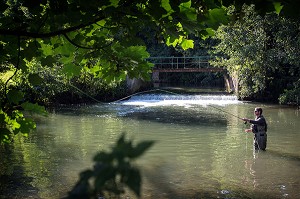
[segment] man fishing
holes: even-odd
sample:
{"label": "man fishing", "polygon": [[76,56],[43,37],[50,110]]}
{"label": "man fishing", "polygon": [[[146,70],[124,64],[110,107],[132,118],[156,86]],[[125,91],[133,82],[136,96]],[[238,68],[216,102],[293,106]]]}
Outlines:
{"label": "man fishing", "polygon": [[252,124],[250,128],[249,129],[245,129],[245,132],[252,132],[254,135],[254,144],[255,150],[264,150],[266,149],[267,141],[267,124],[265,119],[262,114],[262,108],[258,107],[254,109],[255,120],[248,119],[246,118],[242,118],[242,120],[248,122]]}

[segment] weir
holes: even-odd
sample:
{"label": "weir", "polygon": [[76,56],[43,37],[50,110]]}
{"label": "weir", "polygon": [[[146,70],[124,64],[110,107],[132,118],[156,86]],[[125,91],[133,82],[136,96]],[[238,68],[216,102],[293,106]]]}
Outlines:
{"label": "weir", "polygon": [[[210,56],[197,56],[195,57],[151,57],[146,60],[154,64],[152,72],[152,82],[155,87],[159,87],[159,82],[161,84],[160,73],[199,73],[208,72],[210,73],[219,72],[223,74],[225,85],[225,90],[230,93],[237,93],[238,89],[238,84],[237,76],[231,77],[233,76],[228,75],[227,71],[223,68],[214,67],[210,65],[209,61],[214,58]],[[148,83],[141,80],[139,81],[136,79],[127,79],[127,84],[129,89],[132,94]]]}
{"label": "weir", "polygon": [[190,95],[182,94],[184,95],[170,94],[142,94],[140,95],[135,95],[126,100],[121,102],[124,105],[129,105],[152,106],[171,106],[175,105],[179,106],[196,105],[206,106],[213,105],[220,105],[222,106],[232,104],[238,104],[243,102],[238,101],[237,97],[233,95],[204,95],[200,94],[194,95]]}

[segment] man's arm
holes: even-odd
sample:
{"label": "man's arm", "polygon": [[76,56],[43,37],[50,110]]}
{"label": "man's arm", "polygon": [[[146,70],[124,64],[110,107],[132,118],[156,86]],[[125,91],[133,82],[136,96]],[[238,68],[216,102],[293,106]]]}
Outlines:
{"label": "man's arm", "polygon": [[264,125],[266,122],[265,123],[265,118],[261,117],[256,120],[249,120],[248,122],[252,124],[260,125]]}

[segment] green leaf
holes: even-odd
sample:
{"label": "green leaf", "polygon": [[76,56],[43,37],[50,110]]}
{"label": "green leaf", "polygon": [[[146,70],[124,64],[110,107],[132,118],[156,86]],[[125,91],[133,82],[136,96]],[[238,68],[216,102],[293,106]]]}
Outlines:
{"label": "green leaf", "polygon": [[72,63],[67,63],[69,64],[65,64],[62,71],[65,75],[66,73],[66,76],[70,78],[76,76],[80,75],[81,69],[80,67]]}
{"label": "green leaf", "polygon": [[166,43],[169,47],[170,46],[176,47],[176,46],[178,43],[179,39],[178,39],[174,37],[169,36],[168,38],[167,36]]}
{"label": "green leaf", "polygon": [[40,58],[41,64],[43,66],[47,66],[52,67],[55,62],[57,61],[54,57],[49,55],[50,56],[48,56],[44,58],[45,57]]}
{"label": "green leaf", "polygon": [[37,74],[30,74],[28,77],[28,81],[34,86],[40,85],[43,81],[43,79]]}
{"label": "green leaf", "polygon": [[20,123],[19,123],[15,120],[10,120],[8,124],[9,124],[9,126],[16,135],[19,131],[20,126],[21,127]]}
{"label": "green leaf", "polygon": [[41,42],[40,45],[41,46],[40,50],[41,50],[45,57],[51,55],[53,55],[53,46],[48,44],[45,44]]}
{"label": "green leaf", "polygon": [[[56,45],[58,46],[54,49],[55,54],[57,54],[65,56],[70,56],[71,53],[72,55],[73,50],[74,52],[76,48],[75,47],[75,46],[69,43],[64,43],[62,44],[60,43],[60,45]],[[58,42],[64,42],[63,41],[63,40],[59,40]]]}
{"label": "green leaf", "polygon": [[161,1],[161,5],[167,12],[168,13],[172,13],[173,11],[170,5],[169,0],[163,0]]}
{"label": "green leaf", "polygon": [[40,114],[46,116],[47,116],[48,113],[47,112],[44,107],[37,104],[38,103],[34,104],[29,102],[25,102],[21,104],[21,106],[24,110],[29,112],[32,113]]}
{"label": "green leaf", "polygon": [[33,58],[38,56],[39,55],[41,54],[38,52],[38,48],[42,47],[40,45],[40,43],[31,41],[27,41],[28,43],[27,42],[27,47],[25,51],[25,55],[27,60],[32,60]]}
{"label": "green leaf", "polygon": [[181,43],[181,47],[185,50],[186,50],[190,48],[194,48],[194,41],[192,40],[185,39],[183,38]]}
{"label": "green leaf", "polygon": [[23,101],[24,93],[18,90],[9,90],[8,94],[7,95],[8,99],[11,103],[18,104],[22,99]]}
{"label": "green leaf", "polygon": [[204,32],[203,30],[203,34],[201,34],[201,38],[205,40],[206,39],[210,37],[214,36],[215,32],[214,29],[210,28],[206,28]]}
{"label": "green leaf", "polygon": [[14,131],[16,133],[22,132],[23,136],[28,136],[28,132],[29,133],[34,129],[36,128],[36,124],[32,119],[28,118],[22,118],[18,120],[19,126],[20,124],[19,128]]}
{"label": "green leaf", "polygon": [[227,24],[228,22],[228,18],[226,10],[225,10],[222,8],[215,8],[210,10],[209,9],[208,16],[207,14],[208,20],[206,22],[209,27],[215,29],[217,29],[218,28],[220,24]]}
{"label": "green leaf", "polygon": [[114,179],[117,174],[117,172],[115,168],[111,165],[105,164],[98,164],[100,165],[96,165],[95,168],[96,178],[94,183],[96,188],[96,189],[103,188],[103,185],[108,182]]}
{"label": "green leaf", "polygon": [[275,9],[275,13],[279,15],[283,7],[283,4],[282,6],[280,2],[273,2],[274,7]]}
{"label": "green leaf", "polygon": [[9,143],[10,143],[10,138],[12,135],[12,133],[6,128],[0,128],[0,142]]}
{"label": "green leaf", "polygon": [[186,1],[188,2],[182,3],[180,5],[180,12],[184,13],[188,19],[193,21],[197,20],[197,14],[195,9],[193,8],[191,8],[191,1]]}

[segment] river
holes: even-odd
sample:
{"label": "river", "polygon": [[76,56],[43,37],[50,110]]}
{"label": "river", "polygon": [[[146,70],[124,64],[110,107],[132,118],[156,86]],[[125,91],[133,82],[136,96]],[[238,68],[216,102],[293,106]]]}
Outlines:
{"label": "river", "polygon": [[[167,93],[155,94],[144,93],[118,102],[80,106],[68,106],[59,108],[50,112],[48,117],[36,117],[37,129],[26,138],[19,138],[15,142],[9,158],[1,162],[2,174],[2,184],[4,173],[6,177],[17,173],[23,183],[19,185],[9,181],[0,189],[4,194],[6,189],[10,189],[9,194],[26,198],[37,198],[54,199],[64,197],[77,181],[80,172],[93,166],[92,158],[98,151],[109,150],[121,134],[125,131],[127,139],[132,139],[134,143],[144,140],[152,140],[156,143],[139,159],[134,163],[140,168],[143,177],[142,192],[142,198],[274,198],[300,198],[300,121],[299,111],[295,108],[269,104],[264,104],[238,101],[235,96],[225,95],[175,95]],[[268,123],[268,143],[266,152],[255,152],[252,147],[253,135],[243,131],[250,126],[244,123],[238,117],[254,118],[253,111],[256,106],[262,107],[264,115]],[[129,194],[126,198],[136,198]]]}

